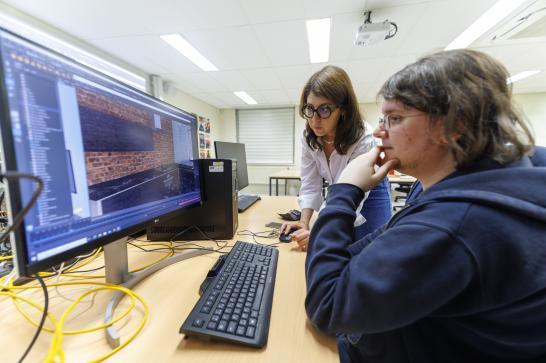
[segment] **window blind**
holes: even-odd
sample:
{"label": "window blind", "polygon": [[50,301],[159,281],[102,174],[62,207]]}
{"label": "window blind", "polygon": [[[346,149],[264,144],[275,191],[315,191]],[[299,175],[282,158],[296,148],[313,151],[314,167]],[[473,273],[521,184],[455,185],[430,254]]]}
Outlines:
{"label": "window blind", "polygon": [[294,164],[294,108],[272,108],[270,109],[259,109],[237,110],[237,136],[238,142],[245,144],[247,160],[247,164],[269,164],[273,165],[278,164]]}

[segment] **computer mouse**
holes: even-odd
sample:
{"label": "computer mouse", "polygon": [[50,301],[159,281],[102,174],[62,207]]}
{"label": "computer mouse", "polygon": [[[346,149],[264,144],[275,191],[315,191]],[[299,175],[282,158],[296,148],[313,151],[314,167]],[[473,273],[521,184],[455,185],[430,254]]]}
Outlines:
{"label": "computer mouse", "polygon": [[292,238],[290,234],[291,233],[281,233],[279,236],[279,241],[284,242],[286,243],[291,242]]}
{"label": "computer mouse", "polygon": [[297,229],[292,227],[288,233],[280,233],[279,237],[279,241],[287,243],[292,241],[292,238],[291,233],[295,231]]}

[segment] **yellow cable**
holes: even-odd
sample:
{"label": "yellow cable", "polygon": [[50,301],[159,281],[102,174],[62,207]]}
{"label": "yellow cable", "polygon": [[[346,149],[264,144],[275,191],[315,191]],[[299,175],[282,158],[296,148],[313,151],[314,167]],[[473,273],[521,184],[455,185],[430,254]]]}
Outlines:
{"label": "yellow cable", "polygon": [[96,249],[95,253],[94,253],[90,256],[80,261],[76,264],[73,266],[66,269],[65,272],[68,272],[73,271],[82,267],[90,263],[95,260],[99,255],[101,251],[102,253],[103,247]]}
{"label": "yellow cable", "polygon": [[[172,246],[166,245],[170,249],[167,251],[150,251],[153,252],[160,252],[165,253],[165,255],[160,257],[160,258],[147,265],[131,270],[130,272],[137,272],[145,269],[167,258],[172,256],[175,252]],[[161,246],[165,246],[165,244],[163,243],[155,243],[151,244],[145,244],[148,246],[158,245]]]}
{"label": "yellow cable", "polygon": [[[104,287],[91,290],[83,294],[66,309],[58,323],[51,346],[45,361],[48,362],[64,362],[64,353],[62,350],[62,345],[63,337],[62,328],[67,317],[77,304],[84,298],[95,291],[102,290],[117,290],[134,297],[142,303],[144,310],[144,317],[134,333],[122,344],[108,353],[92,361],[93,362],[100,362],[115,354],[130,343],[143,328],[149,316],[149,308],[143,299],[133,291],[121,286],[102,283],[85,282],[84,284],[95,284]],[[82,282],[77,282],[73,283],[65,283],[63,284],[73,285],[82,284]]]}
{"label": "yellow cable", "polygon": [[[129,344],[135,338],[145,325],[149,315],[149,309],[146,303],[139,295],[132,291],[123,287],[99,282],[85,282],[64,282],[47,285],[50,286],[85,285],[98,285],[104,287],[91,290],[83,294],[66,309],[59,323],[55,323],[53,316],[48,313],[48,316],[55,326],[54,330],[43,326],[44,330],[54,333],[53,339],[50,349],[46,358],[46,362],[64,362],[64,353],[62,350],[63,335],[68,335],[81,334],[99,330],[112,325],[128,315],[135,305],[135,298],[139,300],[142,304],[144,309],[144,317],[134,333],[122,344],[108,353],[92,361],[93,362],[100,362],[110,357]],[[125,312],[111,322],[103,324],[97,327],[87,329],[72,331],[63,331],[62,328],[67,316],[82,299],[91,294],[101,290],[116,290],[121,291],[131,298],[131,304]],[[20,299],[43,311],[43,308],[27,299],[10,292],[6,292],[2,295],[7,295],[11,297],[19,311],[32,324],[36,326],[39,325],[32,320],[15,300]],[[145,266],[129,271],[134,272],[142,270],[159,262],[175,254],[172,241],[169,244],[161,243],[145,244],[148,246],[153,245],[166,246],[170,249],[157,260]],[[4,280],[0,280],[1,282],[0,288],[10,290],[24,290],[34,288],[40,288],[40,285],[22,286],[14,286],[13,283],[6,285]],[[85,265],[93,261],[101,251],[99,248],[95,253],[78,264],[66,270],[72,271]],[[74,275],[70,274],[70,277],[101,278],[105,276],[79,275]],[[55,273],[39,273],[43,276],[50,276]],[[4,256],[1,260],[11,259],[11,255],[9,258]]]}
{"label": "yellow cable", "polygon": [[[129,272],[132,273],[138,272],[147,268],[175,254],[176,251],[173,248],[172,243],[164,243],[158,242],[151,244],[137,244],[140,245],[144,245],[151,246],[149,245],[167,246],[171,250],[161,253],[166,253],[165,255],[152,262],[147,265],[130,270]],[[92,279],[99,278],[104,278],[106,275],[90,275],[68,274],[64,274],[64,273],[60,275],[63,276],[77,278],[88,278]],[[65,271],[72,271],[76,268],[70,268]],[[77,267],[84,266],[82,265]],[[156,251],[151,251],[154,252]]]}
{"label": "yellow cable", "polygon": [[[50,286],[82,285],[95,285],[102,286],[102,288],[93,289],[83,294],[66,309],[58,323],[57,323],[52,315],[48,314],[55,327],[53,339],[47,356],[45,362],[51,363],[64,362],[65,355],[62,349],[63,334],[66,334],[61,330],[68,315],[81,300],[91,293],[100,290],[115,290],[120,291],[131,297],[133,302],[135,297],[143,305],[144,313],[143,318],[137,327],[134,333],[128,337],[126,341],[119,346],[108,353],[91,361],[94,362],[100,362],[110,357],[129,344],[140,332],[143,328],[149,316],[149,308],[143,299],[133,291],[124,287],[100,282],[94,282],[81,281],[77,282],[63,282],[47,285]],[[2,295],[15,296],[15,299],[20,299],[43,311],[43,308],[29,300],[14,293],[9,292],[2,292]],[[34,288],[40,288],[40,285],[24,286],[14,286],[11,281],[8,286],[1,286],[4,288],[16,290],[24,290]],[[128,314],[133,305],[124,313],[114,321],[118,321]],[[91,328],[86,330],[79,333],[98,330],[100,328]],[[80,334],[75,332],[71,332],[74,334]],[[107,326],[112,324],[103,324]]]}
{"label": "yellow cable", "polygon": [[[10,292],[6,292],[0,291],[0,295],[2,295],[10,297],[15,300],[18,299],[23,301],[34,307],[43,313],[44,309],[43,307],[24,297],[14,293]],[[51,312],[48,311],[47,316],[51,321],[55,326],[57,323],[56,319],[54,317]],[[38,326],[38,324],[35,325]]]}
{"label": "yellow cable", "polygon": [[[137,272],[145,269],[169,257],[173,256],[176,252],[173,247],[173,242],[156,242],[154,243],[147,243],[135,244],[141,246],[151,246],[155,245],[160,246],[165,246],[169,248],[169,251],[163,252],[167,255],[162,256],[158,259],[147,265],[133,269],[128,272],[132,273]],[[97,258],[98,254],[103,250],[100,247],[94,254],[82,261],[82,263],[69,268],[64,271],[66,272],[73,271],[88,264]],[[70,274],[66,274],[62,273],[61,276],[76,278],[85,278],[89,279],[104,278],[106,275],[90,275]],[[41,272],[38,274],[42,277],[48,277],[58,274],[54,272]],[[38,288],[41,286],[37,285],[35,286],[26,286],[18,287],[18,289],[34,288]],[[0,284],[0,289],[10,289],[4,285],[2,280]],[[53,285],[47,285],[50,286],[55,286]],[[0,261],[2,260],[0,257]]]}
{"label": "yellow cable", "polygon": [[9,260],[10,260],[14,257],[10,255],[8,256],[2,256],[0,257],[0,261]]}
{"label": "yellow cable", "polygon": [[[129,314],[136,304],[134,296],[130,295],[129,296],[131,299],[131,303],[125,312],[111,321],[112,322],[102,324],[102,325],[92,328],[78,330],[68,331],[62,331],[62,334],[69,335],[73,335],[82,334],[99,330],[103,329],[112,325],[116,323],[122,319]],[[30,317],[27,313],[20,305],[17,301],[13,300],[17,310],[20,312],[27,321],[36,327],[38,327],[39,324]],[[42,329],[47,332],[54,333],[55,329],[48,328],[44,326]],[[99,289],[95,289],[85,293],[85,296],[89,295],[90,293],[98,291]],[[101,287],[100,290],[106,289]],[[81,297],[80,295],[79,301],[81,301]]]}

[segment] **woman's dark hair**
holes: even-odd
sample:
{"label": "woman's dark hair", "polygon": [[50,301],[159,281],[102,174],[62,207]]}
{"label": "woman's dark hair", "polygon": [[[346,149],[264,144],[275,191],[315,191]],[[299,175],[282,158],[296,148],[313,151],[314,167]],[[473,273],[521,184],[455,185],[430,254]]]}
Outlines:
{"label": "woman's dark hair", "polygon": [[[463,168],[470,163],[484,157],[491,158],[503,164],[519,159],[533,150],[534,140],[530,127],[513,103],[511,85],[507,84],[508,72],[498,61],[482,52],[464,49],[440,52],[422,58],[416,62],[407,66],[389,78],[378,93],[386,100],[395,100],[428,114],[432,122],[444,122],[444,135],[459,167]],[[453,139],[452,135],[461,135]]]}
{"label": "woman's dark hair", "polygon": [[[306,118],[302,111],[304,106],[307,102],[308,95],[312,92],[317,96],[326,98],[332,101],[344,111],[340,117],[337,125],[334,143],[336,151],[340,154],[346,154],[350,146],[356,143],[361,137],[364,131],[363,122],[360,113],[357,99],[350,79],[345,71],[338,67],[329,65],[323,68],[312,75],[304,87],[300,99],[299,112],[301,117]],[[322,150],[322,145],[313,131],[307,121],[306,125],[305,136],[306,141],[310,148]]]}

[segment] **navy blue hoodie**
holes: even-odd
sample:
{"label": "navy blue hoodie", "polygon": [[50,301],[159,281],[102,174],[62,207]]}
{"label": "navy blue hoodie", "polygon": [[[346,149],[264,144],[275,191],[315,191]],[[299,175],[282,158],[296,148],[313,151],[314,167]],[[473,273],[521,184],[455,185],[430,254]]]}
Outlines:
{"label": "navy blue hoodie", "polygon": [[387,225],[353,244],[351,234],[356,208],[363,197],[363,191],[347,183],[330,186],[326,206],[321,212],[312,230],[306,265],[307,293],[305,304],[308,316],[318,329],[326,332],[347,334],[360,361],[401,363],[408,362],[546,362],[546,162],[546,150],[538,147],[533,161],[526,157],[519,161],[505,166],[489,160],[477,162],[466,170],[456,172],[421,193],[419,187],[410,195],[406,208],[394,215]]}

